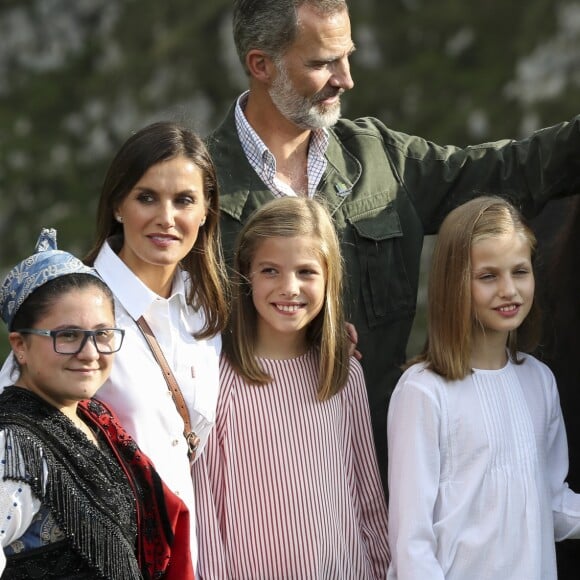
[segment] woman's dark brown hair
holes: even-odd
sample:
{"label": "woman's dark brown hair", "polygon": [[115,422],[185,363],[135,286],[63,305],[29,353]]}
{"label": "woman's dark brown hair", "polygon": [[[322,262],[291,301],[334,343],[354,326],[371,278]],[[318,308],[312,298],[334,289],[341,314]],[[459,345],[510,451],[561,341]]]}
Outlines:
{"label": "woman's dark brown hair", "polygon": [[204,194],[208,210],[205,225],[200,229],[195,245],[179,265],[190,275],[191,285],[188,301],[194,307],[203,309],[206,322],[204,327],[196,334],[196,338],[205,338],[215,335],[224,329],[227,320],[228,310],[225,292],[227,277],[224,265],[219,237],[219,198],[217,177],[214,165],[203,142],[193,131],[171,122],[158,122],[147,126],[130,137],[122,146],[112,161],[104,181],[98,206],[95,243],[83,261],[92,267],[103,244],[112,236],[123,237],[123,227],[115,218],[115,212],[121,203],[149,168],[159,163],[178,157],[186,157],[203,172]]}

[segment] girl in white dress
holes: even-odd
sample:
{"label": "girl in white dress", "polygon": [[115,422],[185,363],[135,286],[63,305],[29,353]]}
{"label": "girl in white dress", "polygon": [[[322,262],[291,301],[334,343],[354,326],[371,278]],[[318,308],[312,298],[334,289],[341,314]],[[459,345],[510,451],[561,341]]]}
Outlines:
{"label": "girl in white dress", "polygon": [[387,577],[392,580],[485,580],[551,580],[557,578],[554,541],[580,536],[580,495],[571,492],[565,481],[568,468],[567,442],[555,381],[549,368],[524,352],[533,349],[539,332],[539,314],[534,298],[533,260],[536,244],[534,234],[511,205],[495,197],[480,197],[457,208],[444,220],[433,254],[429,286],[428,340],[424,351],[403,374],[392,396],[388,416],[390,517],[389,538],[393,558]]}
{"label": "girl in white dress", "polygon": [[342,272],[338,242],[329,214],[315,201],[302,198],[281,198],[264,205],[248,220],[239,237],[235,261],[231,332],[224,335],[224,350],[220,366],[220,387],[215,425],[204,452],[194,466],[197,500],[199,547],[198,578],[275,579],[354,579],[385,578],[388,560],[386,505],[377,467],[364,379],[358,360],[350,356],[341,303]]}

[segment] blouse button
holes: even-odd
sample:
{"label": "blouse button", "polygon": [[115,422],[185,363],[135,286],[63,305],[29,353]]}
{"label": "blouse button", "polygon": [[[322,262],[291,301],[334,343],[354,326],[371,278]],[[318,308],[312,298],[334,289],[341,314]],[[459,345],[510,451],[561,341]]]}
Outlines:
{"label": "blouse button", "polygon": [[179,444],[179,440],[178,439],[174,439],[171,444],[175,447],[176,446]]}

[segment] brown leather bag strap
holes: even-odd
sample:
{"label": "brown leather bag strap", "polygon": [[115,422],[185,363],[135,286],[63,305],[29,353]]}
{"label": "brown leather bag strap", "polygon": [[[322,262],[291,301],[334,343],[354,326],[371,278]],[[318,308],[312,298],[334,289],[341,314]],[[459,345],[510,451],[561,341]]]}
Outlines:
{"label": "brown leather bag strap", "polygon": [[156,360],[160,367],[177,409],[184,422],[184,436],[188,445],[188,452],[190,460],[193,461],[200,441],[199,437],[192,430],[189,412],[180,388],[162,350],[149,325],[142,315],[138,320],[135,321],[148,344]]}

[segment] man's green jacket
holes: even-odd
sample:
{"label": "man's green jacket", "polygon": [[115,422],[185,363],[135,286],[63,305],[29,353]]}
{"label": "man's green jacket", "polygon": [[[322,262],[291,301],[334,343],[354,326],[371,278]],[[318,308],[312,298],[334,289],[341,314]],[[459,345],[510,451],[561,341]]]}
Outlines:
{"label": "man's green jacket", "polygon": [[[454,207],[478,195],[491,194],[508,198],[529,217],[537,214],[548,200],[580,192],[580,118],[538,131],[529,138],[521,141],[507,140],[462,148],[437,145],[421,138],[393,131],[376,119],[366,117],[354,121],[342,119],[331,129],[327,155],[328,165],[315,197],[325,203],[333,216],[345,261],[347,319],[357,328],[370,405],[377,452],[385,489],[387,464],[386,419],[388,402],[406,357],[406,347],[415,314],[423,236],[436,233],[444,217]],[[239,141],[232,107],[222,125],[208,137],[207,144],[217,169],[219,183],[223,248],[230,264],[236,236],[251,213],[274,197],[248,163]]]}

